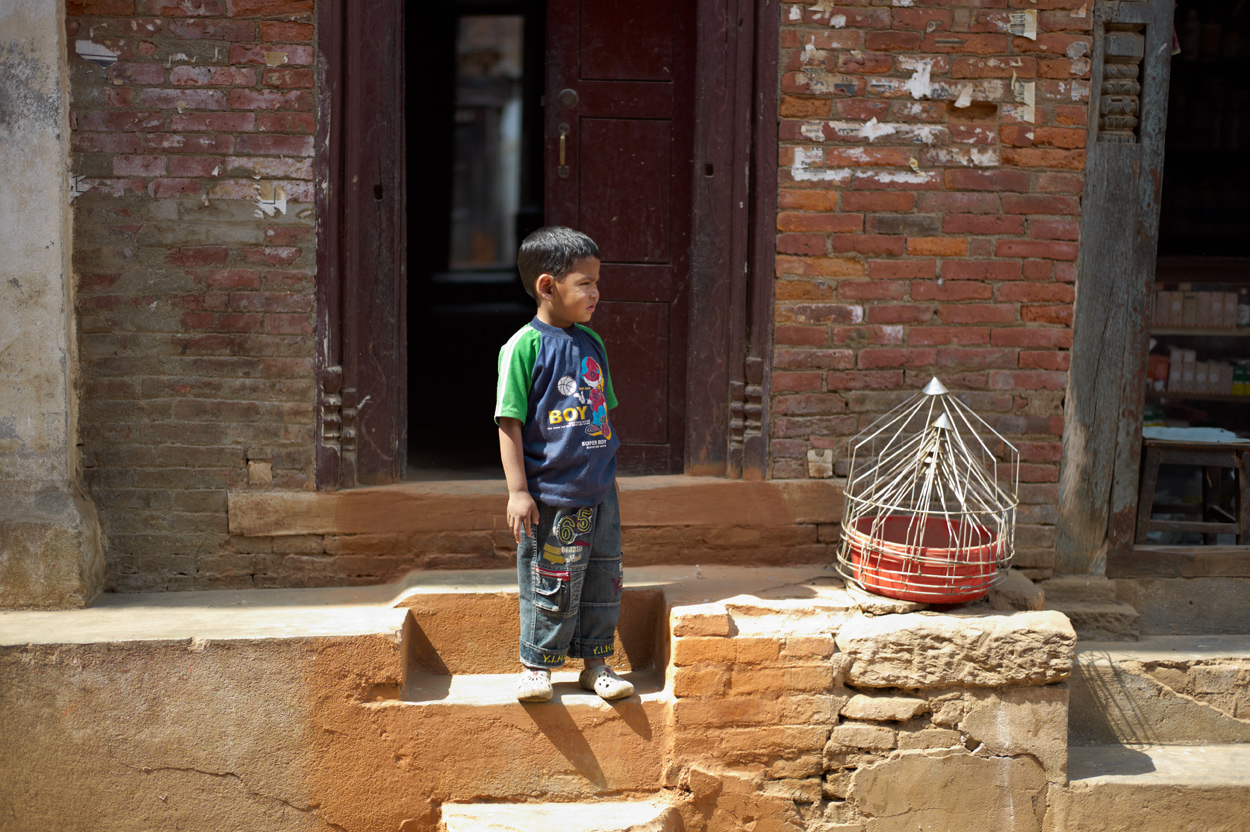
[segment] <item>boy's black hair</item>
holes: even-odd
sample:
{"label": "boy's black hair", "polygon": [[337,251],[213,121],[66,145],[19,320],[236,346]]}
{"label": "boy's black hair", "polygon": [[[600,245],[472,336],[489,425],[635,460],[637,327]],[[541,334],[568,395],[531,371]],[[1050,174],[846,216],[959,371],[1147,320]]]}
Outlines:
{"label": "boy's black hair", "polygon": [[517,260],[522,282],[527,293],[537,301],[536,282],[539,276],[545,273],[559,279],[572,271],[577,261],[590,257],[600,259],[599,249],[593,240],[582,232],[561,226],[547,226],[534,231],[525,238],[520,247]]}

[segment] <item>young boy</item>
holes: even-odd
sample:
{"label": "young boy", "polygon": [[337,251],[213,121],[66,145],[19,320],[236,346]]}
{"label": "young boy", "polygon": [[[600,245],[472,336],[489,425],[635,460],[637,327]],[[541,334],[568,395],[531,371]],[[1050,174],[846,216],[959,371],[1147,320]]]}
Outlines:
{"label": "young boy", "polygon": [[551,669],[562,666],[569,655],[586,661],[578,684],[608,700],[632,695],[634,686],[604,664],[613,651],[622,589],[620,526],[615,482],[617,438],[607,414],[616,405],[603,341],[587,327],[598,301],[599,250],[587,235],[564,227],[545,227],[530,234],[519,247],[518,266],[525,289],[537,302],[536,318],[512,336],[500,351],[495,417],[499,428],[501,456],[509,490],[507,521],[518,544],[517,561],[521,618],[520,657],[524,669],[517,683],[517,699],[530,703],[552,698]]}

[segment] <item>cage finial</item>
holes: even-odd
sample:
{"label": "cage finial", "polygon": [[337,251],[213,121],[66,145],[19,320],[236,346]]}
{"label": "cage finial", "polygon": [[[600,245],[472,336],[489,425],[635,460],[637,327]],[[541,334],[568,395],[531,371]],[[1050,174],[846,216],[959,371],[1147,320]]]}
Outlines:
{"label": "cage finial", "polygon": [[932,396],[946,394],[950,391],[934,376],[923,390],[923,394]]}

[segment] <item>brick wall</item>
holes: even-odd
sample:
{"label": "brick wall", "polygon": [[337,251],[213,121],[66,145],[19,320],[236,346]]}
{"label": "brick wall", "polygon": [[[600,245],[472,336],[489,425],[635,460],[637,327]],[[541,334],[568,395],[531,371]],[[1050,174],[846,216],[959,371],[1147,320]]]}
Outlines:
{"label": "brick wall", "polygon": [[291,582],[292,565],[270,540],[233,537],[227,531],[226,489],[313,487],[314,352],[313,79],[314,31],[311,0],[68,0],[68,32],[73,160],[75,256],[82,365],[80,418],[86,483],[100,511],[107,538],[108,585],[116,590],[268,585]]}
{"label": "brick wall", "polygon": [[[1076,0],[961,0],[919,8],[863,2],[784,5],[782,13],[780,178],[770,472],[775,478],[808,476],[808,451],[834,449],[836,473],[845,474],[847,439],[935,375],[1020,448],[1022,508],[1017,533],[1018,564],[1042,570],[1051,564],[1066,372],[1068,368],[1089,91],[1092,5]],[[1026,10],[1036,14],[1036,40],[1009,34],[1009,14]]]}

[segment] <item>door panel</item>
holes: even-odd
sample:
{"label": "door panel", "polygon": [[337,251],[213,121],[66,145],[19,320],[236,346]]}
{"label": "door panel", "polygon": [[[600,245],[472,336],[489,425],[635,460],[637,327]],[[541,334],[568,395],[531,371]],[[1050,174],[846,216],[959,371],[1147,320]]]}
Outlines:
{"label": "door panel", "polygon": [[672,145],[671,122],[658,120],[582,119],[579,145],[581,208],[580,217],[581,229],[598,242],[605,260],[613,262],[671,263],[669,187],[672,179],[671,168]]}
{"label": "door panel", "polygon": [[548,0],[545,189],[547,222],[581,229],[597,241],[602,254],[601,284],[604,300],[591,323],[607,343],[615,389],[622,406],[613,416],[622,440],[621,470],[626,473],[671,473],[683,470],[687,307],[693,155],[691,114],[693,110],[694,0]]}

